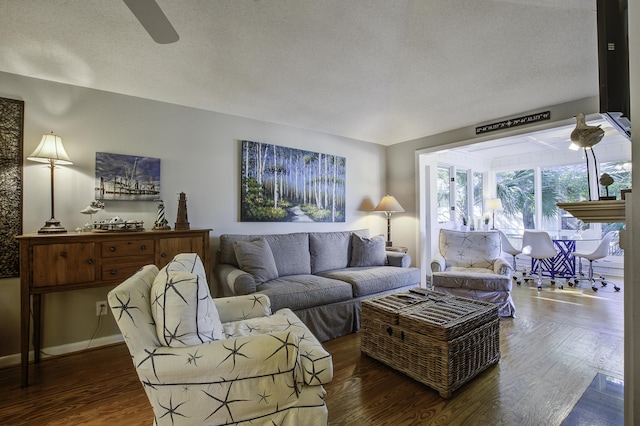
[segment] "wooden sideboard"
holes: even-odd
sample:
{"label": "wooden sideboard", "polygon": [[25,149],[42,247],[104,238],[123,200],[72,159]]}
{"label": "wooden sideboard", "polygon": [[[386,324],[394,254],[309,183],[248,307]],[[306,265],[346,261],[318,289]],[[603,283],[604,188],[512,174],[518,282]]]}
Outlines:
{"label": "wooden sideboard", "polygon": [[198,253],[202,260],[209,280],[210,267],[209,238],[209,229],[194,230],[141,231],[137,232],[94,232],[55,234],[31,234],[18,236],[20,247],[21,315],[21,373],[22,387],[28,386],[28,375],[30,324],[30,306],[33,310],[33,333],[34,363],[40,362],[41,334],[41,294],[105,286],[114,286],[122,282],[135,273],[142,266],[153,263],[160,268],[166,265],[178,253]]}

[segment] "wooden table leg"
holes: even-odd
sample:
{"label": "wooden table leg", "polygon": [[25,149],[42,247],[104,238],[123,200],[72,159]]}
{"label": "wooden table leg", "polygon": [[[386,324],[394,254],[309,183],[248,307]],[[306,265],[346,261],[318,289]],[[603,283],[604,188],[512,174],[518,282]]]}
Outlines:
{"label": "wooden table leg", "polygon": [[41,294],[32,294],[33,302],[33,335],[34,357],[34,363],[40,363],[41,335]]}
{"label": "wooden table leg", "polygon": [[21,291],[21,387],[28,387],[28,374],[29,352],[30,319],[30,299],[28,289],[22,288]]}

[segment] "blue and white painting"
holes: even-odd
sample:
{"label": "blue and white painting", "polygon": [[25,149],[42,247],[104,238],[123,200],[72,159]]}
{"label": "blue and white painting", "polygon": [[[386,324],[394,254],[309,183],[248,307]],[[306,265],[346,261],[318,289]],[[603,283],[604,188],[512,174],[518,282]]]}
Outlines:
{"label": "blue and white painting", "polygon": [[345,222],[345,192],[346,158],[334,155],[307,151],[258,142],[242,140],[241,191],[241,221],[248,222]]}
{"label": "blue and white painting", "polygon": [[95,200],[155,201],[160,201],[160,159],[156,158],[108,153],[96,152],[95,175]]}

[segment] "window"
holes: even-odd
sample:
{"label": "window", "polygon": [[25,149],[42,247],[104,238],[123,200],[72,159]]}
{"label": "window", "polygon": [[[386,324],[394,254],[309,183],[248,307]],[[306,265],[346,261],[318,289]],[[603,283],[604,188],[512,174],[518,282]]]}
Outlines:
{"label": "window", "polygon": [[535,223],[534,217],[535,209],[535,176],[533,168],[521,170],[500,172],[496,173],[496,182],[497,196],[501,199],[503,207],[502,214],[495,216],[495,226],[499,229],[535,229]]}
{"label": "window", "polygon": [[450,202],[451,194],[450,184],[451,180],[451,171],[449,167],[443,167],[439,166],[437,169],[437,205],[438,223],[445,223],[451,221],[451,206]]}

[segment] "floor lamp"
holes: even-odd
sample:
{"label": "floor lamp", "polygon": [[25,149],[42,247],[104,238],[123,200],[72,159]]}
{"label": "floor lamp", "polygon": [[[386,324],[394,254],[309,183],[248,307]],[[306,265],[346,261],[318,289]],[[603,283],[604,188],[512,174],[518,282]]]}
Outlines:
{"label": "floor lamp", "polygon": [[392,247],[391,234],[391,217],[393,213],[398,212],[402,212],[406,211],[403,208],[394,197],[390,195],[385,195],[373,211],[382,212],[386,213],[387,221],[387,236],[386,247]]}
{"label": "floor lamp", "polygon": [[489,199],[486,204],[486,208],[489,210],[492,210],[492,230],[495,230],[495,211],[498,210],[502,210],[503,206],[500,198],[495,198],[493,199]]}
{"label": "floor lamp", "polygon": [[61,226],[59,221],[55,219],[54,206],[54,170],[56,164],[65,165],[73,164],[66,152],[63,146],[61,137],[52,132],[43,136],[39,145],[31,155],[26,158],[29,160],[44,163],[49,163],[50,167],[51,197],[51,217],[38,232],[42,234],[59,233],[63,233],[67,232],[65,228]]}

